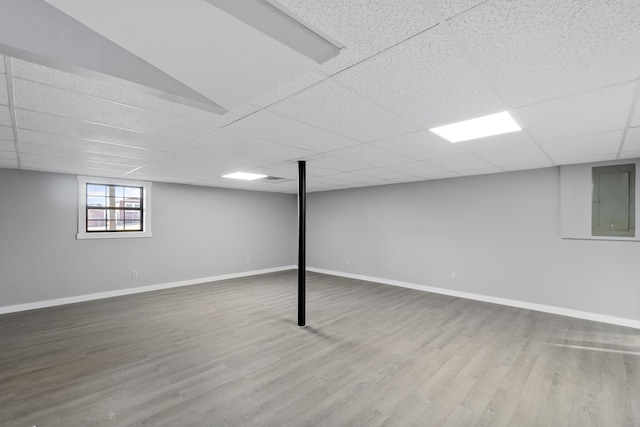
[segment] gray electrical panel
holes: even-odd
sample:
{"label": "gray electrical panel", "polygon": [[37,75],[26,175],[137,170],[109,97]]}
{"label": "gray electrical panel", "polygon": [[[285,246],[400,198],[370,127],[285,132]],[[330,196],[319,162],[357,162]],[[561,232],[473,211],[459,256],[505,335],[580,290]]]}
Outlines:
{"label": "gray electrical panel", "polygon": [[631,164],[596,167],[592,169],[593,190],[592,205],[592,236],[635,237],[635,175],[636,164]]}

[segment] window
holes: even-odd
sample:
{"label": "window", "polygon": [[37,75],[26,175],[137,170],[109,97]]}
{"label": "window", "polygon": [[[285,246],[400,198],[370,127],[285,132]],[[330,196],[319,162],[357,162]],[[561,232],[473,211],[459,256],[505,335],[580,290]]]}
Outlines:
{"label": "window", "polygon": [[84,177],[78,177],[79,186],[78,239],[142,237],[151,237],[150,210],[151,183],[116,180],[104,178]]}
{"label": "window", "polygon": [[592,171],[593,187],[592,210],[592,236],[601,236],[635,237],[635,164],[625,164],[612,166],[594,167]]}

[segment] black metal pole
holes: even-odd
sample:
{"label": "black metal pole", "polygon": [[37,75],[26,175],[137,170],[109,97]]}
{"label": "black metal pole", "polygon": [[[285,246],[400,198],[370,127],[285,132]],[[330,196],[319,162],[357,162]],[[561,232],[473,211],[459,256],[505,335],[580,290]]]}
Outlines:
{"label": "black metal pole", "polygon": [[298,224],[299,228],[298,251],[298,326],[303,328],[306,324],[305,318],[306,316],[306,230],[306,161],[298,161]]}

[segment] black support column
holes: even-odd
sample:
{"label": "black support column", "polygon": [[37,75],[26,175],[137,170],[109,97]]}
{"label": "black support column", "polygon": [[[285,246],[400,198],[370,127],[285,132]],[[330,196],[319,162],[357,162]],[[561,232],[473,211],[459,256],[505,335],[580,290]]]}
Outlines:
{"label": "black support column", "polygon": [[306,161],[298,161],[298,224],[299,228],[298,251],[298,326],[303,328],[306,324],[306,235]]}

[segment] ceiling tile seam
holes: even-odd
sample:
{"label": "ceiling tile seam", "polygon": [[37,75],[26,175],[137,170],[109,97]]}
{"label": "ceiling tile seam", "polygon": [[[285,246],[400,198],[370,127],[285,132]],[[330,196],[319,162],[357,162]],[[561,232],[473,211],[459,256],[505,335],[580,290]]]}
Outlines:
{"label": "ceiling tile seam", "polygon": [[17,160],[18,169],[22,169],[22,166],[19,143],[17,120],[15,110],[15,95],[12,57],[4,56],[5,67],[9,109],[12,125],[11,125],[14,138],[14,143]]}
{"label": "ceiling tile seam", "polygon": [[[106,124],[102,123],[78,119],[66,116],[33,110],[19,107],[15,107],[16,110],[34,113],[44,115],[61,119],[64,119],[87,124],[95,125],[117,130],[120,130],[133,133],[150,136],[151,137],[160,137],[167,138],[166,135],[152,133],[116,126]],[[39,132],[37,129],[23,128],[19,126],[19,129],[29,130]],[[185,141],[187,140],[171,137],[167,137],[181,141]],[[216,130],[219,128],[215,128],[211,127]],[[65,134],[60,136],[66,136]]]}
{"label": "ceiling tile seam", "polygon": [[[256,108],[258,108],[258,110],[250,112],[235,119],[230,122],[223,125],[219,127],[218,128],[217,130],[223,129],[230,125],[239,121],[243,119],[251,116],[263,110],[263,108],[257,105],[253,104],[249,102],[249,103],[244,104],[241,106],[252,106]],[[230,114],[234,111],[230,111],[230,112],[226,114]]]}
{"label": "ceiling tile seam", "polygon": [[[330,76],[316,68],[317,69],[311,70],[314,72],[323,75],[323,78],[317,82],[313,83],[310,85],[297,90],[291,94],[290,94],[267,105],[263,107],[257,105],[250,102],[248,103],[262,109],[266,109],[301,93],[314,87],[327,80]],[[265,96],[271,92],[267,92],[259,96]],[[277,90],[280,86],[277,87],[272,90]],[[288,83],[286,81],[283,85]]]}
{"label": "ceiling tile seam", "polygon": [[[445,32],[451,39],[455,45],[460,51],[464,57],[493,93],[519,124],[524,124],[524,122],[518,114],[513,110],[515,110],[506,100],[498,89],[494,82],[476,60],[471,52],[453,29],[447,20],[442,15],[437,7],[433,4],[431,0],[422,0],[426,7],[441,24]],[[523,126],[523,130],[537,145],[539,143],[527,128]],[[546,151],[539,144],[539,147],[552,164],[555,165],[553,160]]]}
{"label": "ceiling tile seam", "polygon": [[[18,76],[14,78],[24,81],[73,94],[84,96],[97,100],[116,105],[131,108],[143,112],[155,114],[162,116],[168,116],[196,124],[210,127],[214,127],[212,125],[183,117],[175,114],[167,113],[163,113],[149,109],[140,107],[122,102],[120,102],[82,92],[57,86],[26,78]],[[215,115],[215,113],[209,112],[182,104],[178,103],[179,102],[165,101],[171,103],[180,105]],[[161,98],[150,95],[146,95],[155,99],[161,100]],[[216,115],[216,117],[224,117],[224,115]],[[127,89],[123,87],[119,87],[123,90]],[[140,92],[134,92],[139,96]]]}
{"label": "ceiling tile seam", "polygon": [[324,72],[322,73],[330,77],[334,77],[341,73],[345,72],[353,68],[374,58],[379,55],[396,48],[401,45],[426,32],[438,26],[438,22],[437,24],[419,31],[404,39],[399,41],[394,44],[373,53],[365,58],[354,63],[345,68],[339,70],[331,74]]}
{"label": "ceiling tile seam", "polygon": [[615,159],[619,159],[622,153],[627,137],[629,128],[630,128],[635,112],[637,106],[640,99],[640,78],[636,83],[636,87],[633,95],[629,112],[625,125],[619,148]]}
{"label": "ceiling tile seam", "polygon": [[446,18],[447,21],[451,21],[464,16],[472,12],[477,8],[490,4],[498,0],[485,0],[480,3],[462,11],[448,18]]}
{"label": "ceiling tile seam", "polygon": [[[321,131],[327,133],[358,143],[366,143],[366,141],[362,141],[327,129],[317,126],[313,124],[302,121],[274,111],[273,110],[265,109],[267,111],[271,114],[276,115],[284,119],[293,121],[298,123],[302,125],[311,127]],[[289,145],[280,141],[276,141],[271,139],[266,138],[262,138],[262,139],[273,142],[278,142],[285,145]],[[239,131],[236,132],[249,136],[253,136],[246,133]],[[309,151],[314,151],[307,148],[303,148]],[[318,152],[318,154],[323,154],[326,152]],[[296,148],[301,148],[294,146],[290,146]]]}

